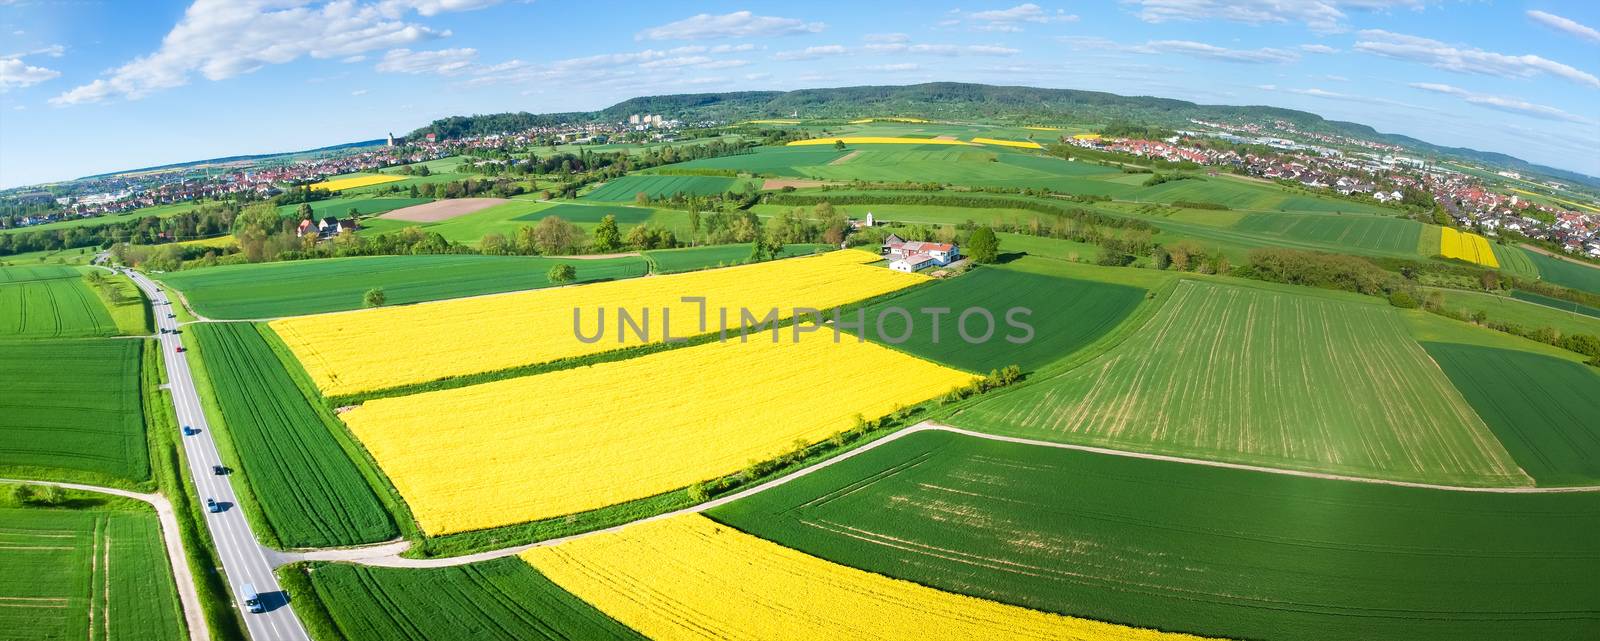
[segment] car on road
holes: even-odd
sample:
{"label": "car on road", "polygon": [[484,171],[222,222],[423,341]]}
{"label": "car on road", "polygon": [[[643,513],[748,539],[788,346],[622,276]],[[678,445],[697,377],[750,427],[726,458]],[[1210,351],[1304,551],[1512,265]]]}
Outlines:
{"label": "car on road", "polygon": [[191,436],[196,435],[201,432],[199,429],[186,425],[182,427],[182,434],[186,436]]}
{"label": "car on road", "polygon": [[175,352],[181,353],[186,351],[186,348],[180,345],[175,348]]}
{"label": "car on road", "polygon": [[213,498],[207,498],[206,501],[207,510],[212,513],[219,513],[223,511],[223,506]]}
{"label": "car on road", "polygon": [[170,313],[170,311],[167,315],[167,318],[172,319],[176,318],[175,317],[175,313]]}
{"label": "car on road", "polygon": [[264,605],[261,600],[252,583],[245,583],[241,589],[241,594],[249,611],[253,613],[260,613],[265,611]]}
{"label": "car on road", "polygon": [[212,470],[213,474],[218,476],[222,476],[227,474],[229,470],[225,466],[221,465],[213,465]]}

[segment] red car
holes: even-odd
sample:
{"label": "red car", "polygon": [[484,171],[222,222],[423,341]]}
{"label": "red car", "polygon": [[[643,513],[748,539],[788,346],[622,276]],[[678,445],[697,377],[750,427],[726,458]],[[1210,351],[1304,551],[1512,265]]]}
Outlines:
{"label": "red car", "polygon": [[175,351],[179,353],[185,352],[186,350],[183,346],[179,346],[175,348]]}

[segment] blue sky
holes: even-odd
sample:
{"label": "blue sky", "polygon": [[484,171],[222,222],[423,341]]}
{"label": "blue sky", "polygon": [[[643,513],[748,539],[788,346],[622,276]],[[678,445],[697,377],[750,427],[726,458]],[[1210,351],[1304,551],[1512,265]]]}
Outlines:
{"label": "blue sky", "polygon": [[445,115],[522,110],[537,112],[597,109],[637,95],[756,89],[785,89],[948,80],[1097,90],[1219,104],[1263,104],[1301,109],[1439,143],[1504,152],[1537,162],[1600,176],[1600,2],[1408,0],[1163,0],[992,2],[567,2],[559,0],[224,0],[120,2],[0,0],[0,188],[122,169],[226,155],[295,150],[403,133]]}

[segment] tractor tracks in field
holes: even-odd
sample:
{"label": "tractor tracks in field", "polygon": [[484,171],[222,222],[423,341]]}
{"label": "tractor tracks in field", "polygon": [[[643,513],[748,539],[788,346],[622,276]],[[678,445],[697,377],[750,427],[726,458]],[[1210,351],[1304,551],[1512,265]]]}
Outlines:
{"label": "tractor tracks in field", "polygon": [[183,542],[172,505],[164,495],[157,493],[143,493],[115,488],[63,482],[0,478],[0,482],[33,485],[43,485],[128,498],[146,503],[156,511],[165,548],[180,600],[182,612],[187,625],[190,641],[209,641],[210,632],[201,606],[195,581],[188,564]]}
{"label": "tractor tracks in field", "polygon": [[459,556],[432,558],[408,558],[401,555],[411,547],[409,541],[394,542],[365,547],[281,552],[275,552],[275,565],[281,565],[302,561],[336,561],[378,567],[425,569],[457,566],[516,555],[535,548],[551,546],[586,537],[619,531],[632,525],[703,512],[785,484],[913,434],[930,431],[940,431],[993,441],[1079,451],[1097,454],[1335,481],[1352,482],[1441,491],[1512,494],[1540,494],[1600,492],[1600,486],[1554,487],[1471,487],[1369,478],[1216,461],[989,434],[928,421],[924,421],[832,458],[735,493],[696,505],[597,530],[520,545]]}

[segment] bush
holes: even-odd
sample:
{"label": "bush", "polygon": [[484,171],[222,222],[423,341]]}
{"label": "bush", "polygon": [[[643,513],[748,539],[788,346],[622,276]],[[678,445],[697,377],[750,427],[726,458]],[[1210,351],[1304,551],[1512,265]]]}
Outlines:
{"label": "bush", "polygon": [[997,261],[999,253],[999,244],[998,239],[992,229],[988,227],[981,227],[971,233],[967,241],[966,252],[973,262],[981,264],[993,263]]}
{"label": "bush", "polygon": [[1391,305],[1399,308],[1408,309],[1414,309],[1418,307],[1418,302],[1412,294],[1405,290],[1398,289],[1390,293],[1388,299]]}
{"label": "bush", "polygon": [[366,291],[363,297],[363,303],[365,307],[382,307],[386,302],[386,296],[382,288],[373,288]]}

